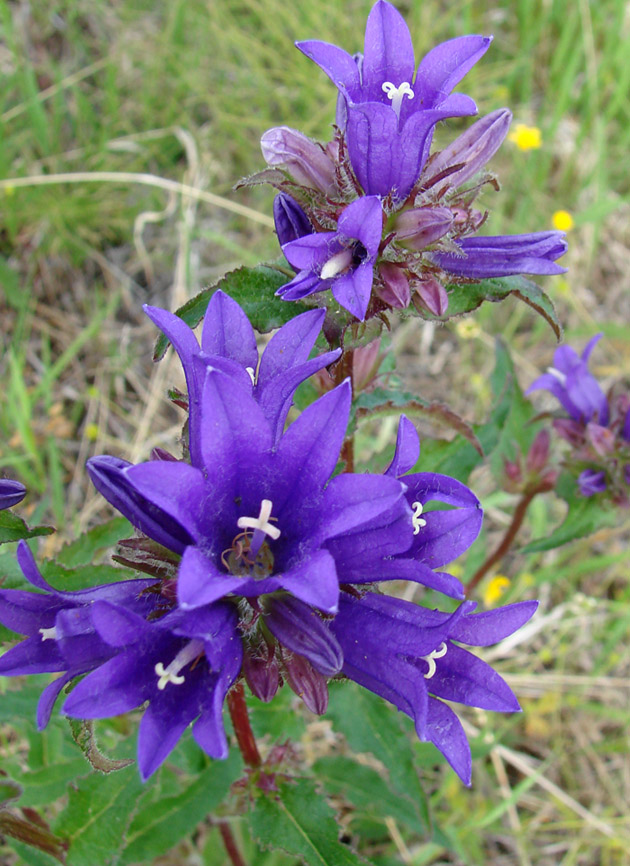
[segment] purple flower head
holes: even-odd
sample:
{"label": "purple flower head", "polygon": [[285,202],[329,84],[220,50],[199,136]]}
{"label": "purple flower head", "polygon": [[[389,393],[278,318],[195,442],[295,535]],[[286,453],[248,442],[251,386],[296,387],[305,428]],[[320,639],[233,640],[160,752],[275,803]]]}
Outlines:
{"label": "purple flower head", "polygon": [[538,602],[522,602],[479,614],[473,614],[475,602],[464,602],[454,614],[426,609],[400,599],[369,593],[358,599],[344,593],[340,601],[339,612],[330,626],[344,653],[343,674],[389,701],[414,720],[416,731],[421,740],[433,742],[466,785],[471,782],[471,755],[465,733],[457,717],[444,700],[500,712],[520,711],[516,697],[501,677],[486,663],[459,645],[486,646],[496,643],[514,632],[531,618]]}
{"label": "purple flower head", "polygon": [[592,496],[605,491],[607,487],[605,470],[586,469],[578,477],[578,484],[581,494],[586,497]]}
{"label": "purple flower head", "polygon": [[73,678],[93,669],[111,657],[115,652],[96,632],[90,615],[96,602],[105,601],[124,605],[128,610],[146,614],[155,608],[155,596],[145,591],[155,584],[155,580],[133,580],[98,586],[83,591],[67,592],[55,590],[44,580],[26,543],[20,541],[17,554],[18,562],[26,579],[41,592],[37,593],[15,590],[0,590],[0,622],[8,628],[26,636],[25,640],[3,655],[0,661],[0,675],[14,676],[47,672],[63,672],[61,676],[45,689],[38,704],[37,723],[40,730],[48,723],[54,703],[62,688]]}
{"label": "purple flower head", "polygon": [[354,171],[366,194],[386,195],[391,192],[396,199],[403,201],[411,190],[428,155],[435,124],[444,118],[471,115],[477,111],[474,101],[464,94],[451,94],[452,90],[487,50],[492,37],[464,36],[441,44],[428,53],[415,71],[414,52],[407,24],[395,8],[384,0],[378,0],[369,14],[366,27],[364,54],[353,57],[337,46],[318,41],[297,42],[298,48],[324,70],[340,91],[337,119],[338,126],[345,131],[350,158]]}
{"label": "purple flower head", "polygon": [[325,316],[325,310],[310,310],[292,319],[275,333],[259,359],[255,333],[245,313],[235,301],[220,290],[214,293],[206,311],[200,346],[192,330],[176,315],[155,307],[145,306],[145,312],[172,342],[181,360],[187,383],[190,418],[189,423],[189,449],[193,465],[200,464],[200,402],[207,368],[218,369],[232,379],[235,384],[253,396],[272,425],[275,440],[280,438],[296,387],[313,374],[339,358],[340,349],[312,359],[308,358],[322,327]]}
{"label": "purple flower head", "polygon": [[281,246],[298,239],[313,232],[312,226],[303,210],[291,196],[281,192],[274,200],[273,209],[274,223],[279,242]]}
{"label": "purple flower head", "polygon": [[80,718],[103,718],[125,713],[149,701],[140,724],[138,739],[138,763],[142,779],[146,780],[168,756],[189,724],[194,722],[192,733],[199,746],[213,758],[220,759],[227,757],[228,747],[222,719],[223,703],[228,690],[240,672],[242,660],[242,646],[237,627],[237,612],[234,605],[222,603],[192,611],[174,610],[150,623],[127,606],[102,600],[94,603],[91,613],[92,622],[101,642],[108,646],[111,657],[78,684],[64,703],[63,713]]}
{"label": "purple flower head", "polygon": [[26,494],[26,488],[20,482],[9,479],[0,479],[0,511],[9,508],[17,504],[23,499]]}
{"label": "purple flower head", "polygon": [[383,210],[378,196],[367,196],[352,203],[345,208],[339,218],[337,232],[323,232],[306,235],[283,246],[283,251],[290,264],[298,270],[296,277],[276,292],[285,300],[296,300],[330,288],[336,300],[358,319],[364,320],[371,295],[374,265],[378,254],[383,227]]}
{"label": "purple flower head", "polygon": [[570,347],[562,346],[554,352],[553,365],[527,389],[526,394],[541,389],[549,390],[559,401],[572,419],[577,422],[587,423],[593,421],[604,427],[608,424],[609,418],[608,401],[597,381],[588,369],[588,361],[592,350],[603,334],[598,334],[589,341],[580,356]]}

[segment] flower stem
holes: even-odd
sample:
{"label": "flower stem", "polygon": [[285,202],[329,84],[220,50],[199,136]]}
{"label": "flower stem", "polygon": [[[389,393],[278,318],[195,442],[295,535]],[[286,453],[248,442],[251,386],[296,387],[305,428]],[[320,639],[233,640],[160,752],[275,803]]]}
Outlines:
{"label": "flower stem", "polygon": [[228,824],[224,822],[220,822],[218,826],[227,853],[231,863],[235,866],[245,866],[245,861],[243,860],[237,847],[235,839],[231,829]]}
{"label": "flower stem", "polygon": [[[351,348],[345,351],[334,369],[335,373],[335,386],[340,384],[349,376],[352,390],[352,399],[354,399],[353,364],[354,351]],[[354,470],[354,437],[352,436],[344,440],[340,456],[345,464],[344,473],[352,473]]]}
{"label": "flower stem", "polygon": [[262,761],[250,722],[242,683],[240,683],[228,693],[227,702],[238,744],[245,764],[251,768],[260,767]]}
{"label": "flower stem", "polygon": [[479,568],[465,586],[465,592],[468,597],[487,573],[496,563],[500,562],[510,549],[522,524],[530,504],[539,493],[547,492],[554,487],[549,481],[541,481],[535,485],[525,490],[514,511],[511,522],[498,546]]}

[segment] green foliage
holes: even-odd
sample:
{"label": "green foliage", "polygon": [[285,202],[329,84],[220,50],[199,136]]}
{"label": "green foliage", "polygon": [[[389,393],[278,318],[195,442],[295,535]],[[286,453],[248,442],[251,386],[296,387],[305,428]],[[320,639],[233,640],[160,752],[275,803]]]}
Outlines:
{"label": "green foliage", "polygon": [[[192,328],[198,324],[205,314],[209,301],[216,290],[223,290],[239,303],[249,318],[252,325],[258,332],[263,334],[280,327],[300,313],[310,308],[298,302],[287,302],[275,296],[275,291],[291,279],[290,273],[271,265],[260,265],[253,268],[242,267],[225,275],[216,285],[203,291],[176,311],[177,315]],[[154,361],[162,358],[170,342],[164,334],[158,338],[154,351]]]}
{"label": "green foliage", "polygon": [[338,841],[338,827],[332,810],[317,792],[313,781],[306,779],[286,781],[279,786],[279,791],[258,795],[248,816],[251,832],[259,844],[265,848],[278,848],[296,856],[309,866],[359,866],[368,862],[353,852],[350,848]]}
{"label": "green foliage", "polygon": [[54,531],[53,527],[45,526],[29,527],[26,522],[11,510],[0,511],[0,544],[8,542],[13,542],[21,540],[50,534]]}

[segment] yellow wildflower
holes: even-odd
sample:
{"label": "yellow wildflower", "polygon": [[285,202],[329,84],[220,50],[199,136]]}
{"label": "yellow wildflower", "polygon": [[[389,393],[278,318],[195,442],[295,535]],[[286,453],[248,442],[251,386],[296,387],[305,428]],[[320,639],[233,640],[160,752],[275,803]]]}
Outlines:
{"label": "yellow wildflower", "polygon": [[491,579],[485,588],[483,597],[486,607],[490,607],[501,598],[510,584],[510,579],[503,575],[497,575]]}
{"label": "yellow wildflower", "polygon": [[472,319],[465,319],[456,323],[455,327],[459,336],[464,339],[470,339],[478,337],[481,332],[480,326]]}
{"label": "yellow wildflower", "polygon": [[97,440],[99,436],[99,428],[97,424],[93,423],[86,425],[85,432],[86,437],[88,440],[93,442]]}
{"label": "yellow wildflower", "polygon": [[557,230],[567,232],[571,230],[574,226],[574,220],[571,214],[565,210],[558,210],[552,216],[552,221],[553,227]]}
{"label": "yellow wildflower", "polygon": [[508,134],[508,140],[512,141],[520,149],[524,151],[540,148],[542,143],[541,130],[537,127],[531,127],[524,124],[518,123],[512,131]]}

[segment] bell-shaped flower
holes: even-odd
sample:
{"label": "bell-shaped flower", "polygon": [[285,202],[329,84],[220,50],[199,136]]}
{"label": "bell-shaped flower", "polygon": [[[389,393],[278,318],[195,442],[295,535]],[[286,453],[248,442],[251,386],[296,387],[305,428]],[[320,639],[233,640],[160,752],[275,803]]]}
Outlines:
{"label": "bell-shaped flower", "polygon": [[38,703],[37,723],[40,730],[48,723],[56,699],[62,689],[73,678],[95,668],[111,657],[115,651],[96,633],[91,617],[94,606],[99,601],[118,603],[139,614],[146,614],[155,609],[156,595],[148,591],[155,583],[155,579],[135,579],[73,592],[56,590],[44,580],[26,543],[22,541],[18,545],[17,559],[25,578],[41,592],[36,593],[12,589],[0,591],[0,623],[19,634],[27,635],[25,639],[0,657],[0,676],[14,676],[59,671],[62,675],[45,688]]}
{"label": "bell-shaped flower", "polygon": [[9,479],[0,479],[0,511],[12,507],[20,502],[26,494],[26,488],[20,482]]}
{"label": "bell-shaped flower", "polygon": [[474,101],[464,94],[450,94],[453,89],[487,50],[492,37],[472,36],[458,37],[435,47],[421,60],[416,73],[413,46],[408,28],[400,13],[388,2],[378,0],[369,14],[366,27],[364,53],[354,57],[335,45],[319,41],[297,42],[298,48],[324,70],[340,91],[337,120],[338,126],[345,131],[352,167],[366,194],[386,195],[391,192],[396,199],[404,201],[416,181],[427,158],[435,124],[444,118],[471,115],[477,111]]}
{"label": "bell-shaped flower", "polygon": [[92,622],[101,642],[109,648],[111,658],[87,675],[73,690],[62,707],[64,714],[84,719],[105,718],[127,712],[148,702],[140,724],[138,736],[138,763],[141,776],[144,781],[155,771],[170,753],[187,727],[193,722],[192,734],[198,745],[214,759],[227,758],[228,746],[222,719],[223,704],[227,693],[241,670],[242,646],[237,626],[238,617],[235,605],[223,603],[187,612],[176,609],[150,622],[124,605],[107,601],[95,601],[91,613]]}
{"label": "bell-shaped flower", "polygon": [[487,664],[459,645],[486,646],[496,643],[519,629],[534,613],[538,602],[523,602],[474,615],[475,602],[465,602],[452,614],[427,609],[401,599],[369,593],[359,599],[343,592],[338,612],[330,626],[344,653],[342,674],[389,701],[414,720],[416,732],[421,740],[433,742],[466,785],[471,782],[471,753],[464,730],[456,715],[445,701],[501,712],[520,711],[518,701],[504,680]]}
{"label": "bell-shaped flower", "polygon": [[547,372],[534,381],[525,394],[541,389],[550,391],[562,405],[569,415],[574,421],[587,423],[593,421],[605,427],[609,420],[609,408],[606,396],[595,378],[588,369],[589,358],[596,344],[603,335],[599,333],[589,341],[580,356],[569,346],[562,346],[555,350],[552,367],[548,368]]}
{"label": "bell-shaped flower", "polygon": [[557,259],[564,255],[568,248],[563,232],[555,231],[546,231],[527,234],[499,236],[470,236],[457,239],[459,251],[450,253],[440,252],[430,253],[430,259],[446,271],[457,276],[475,279],[482,279],[520,274],[552,275],[564,273],[568,270],[555,263]]}
{"label": "bell-shaped flower", "polygon": [[337,232],[320,232],[307,235],[284,245],[282,250],[290,264],[298,270],[296,277],[278,290],[277,294],[285,300],[297,300],[317,292],[329,289],[340,304],[361,321],[365,318],[371,295],[373,278],[373,269],[378,255],[383,227],[383,213],[381,203],[377,196],[367,196],[351,203],[343,211],[339,218]]}
{"label": "bell-shaped flower", "polygon": [[210,367],[220,370],[253,395],[272,425],[275,440],[280,437],[296,388],[311,375],[339,358],[340,350],[329,352],[309,360],[309,355],[321,330],[326,310],[310,310],[292,319],[275,333],[259,359],[255,333],[243,309],[221,290],[214,292],[206,311],[200,345],[194,333],[181,318],[165,310],[145,305],[145,313],[171,341],[181,360],[187,383],[190,418],[189,423],[189,448],[193,465],[200,465],[200,401],[206,370]]}

